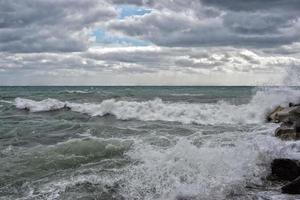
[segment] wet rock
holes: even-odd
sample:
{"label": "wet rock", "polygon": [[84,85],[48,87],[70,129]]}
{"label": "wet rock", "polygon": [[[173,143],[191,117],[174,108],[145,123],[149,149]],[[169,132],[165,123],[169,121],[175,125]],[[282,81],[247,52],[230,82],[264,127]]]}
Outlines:
{"label": "wet rock", "polygon": [[277,106],[272,112],[267,115],[267,121],[269,122],[280,123],[278,122],[290,123],[295,121],[298,119],[300,119],[300,106],[295,106],[289,107],[283,108],[285,107]]}
{"label": "wet rock", "polygon": [[296,120],[298,112],[299,114],[300,112],[300,107],[298,106],[296,107],[288,107],[283,109],[279,111],[275,114],[275,119],[279,121],[280,122],[291,122]]}
{"label": "wet rock", "polygon": [[298,178],[286,185],[282,187],[282,193],[289,194],[300,194],[300,177],[298,177]]}
{"label": "wet rock", "polygon": [[284,109],[284,107],[278,106],[273,110],[273,111],[268,114],[267,113],[266,120],[269,122],[273,122],[277,123],[280,122],[276,119],[277,113]]}
{"label": "wet rock", "polygon": [[296,104],[295,104],[291,102],[289,103],[289,107],[291,107],[300,106],[300,103]]}
{"label": "wet rock", "polygon": [[300,132],[296,132],[294,127],[281,126],[279,127],[275,130],[275,136],[283,140],[299,140],[300,138]]}
{"label": "wet rock", "polygon": [[294,130],[296,133],[300,133],[300,118],[296,120],[294,124]]}
{"label": "wet rock", "polygon": [[299,161],[295,160],[287,159],[274,159],[271,165],[272,175],[276,177],[281,180],[286,180],[290,181],[295,179],[300,176],[300,165]]}
{"label": "wet rock", "polygon": [[285,128],[293,128],[294,123],[292,122],[282,122],[280,125],[280,127]]}

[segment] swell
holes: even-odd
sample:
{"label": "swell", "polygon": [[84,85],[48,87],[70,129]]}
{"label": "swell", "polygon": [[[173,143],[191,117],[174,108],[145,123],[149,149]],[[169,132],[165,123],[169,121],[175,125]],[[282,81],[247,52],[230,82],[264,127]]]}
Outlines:
{"label": "swell", "polygon": [[21,98],[15,98],[15,106],[19,109],[25,109],[31,112],[42,112],[65,109],[69,109],[73,111],[89,115],[93,117],[98,116],[102,117],[108,114],[113,115],[118,119],[125,120],[135,119],[145,121],[165,121],[186,123],[207,124],[240,124],[244,123],[248,124],[259,123],[263,123],[265,113],[270,109],[279,104],[285,104],[291,101],[299,101],[300,91],[288,88],[272,88],[274,89],[262,90],[257,91],[248,104],[234,105],[224,101],[220,101],[214,104],[208,103],[167,102],[157,99],[146,101],[117,101],[114,99],[109,99],[105,100],[100,103],[83,103],[65,102],[55,99],[45,99],[41,101],[37,101]]}
{"label": "swell", "polygon": [[109,99],[105,100],[100,103],[83,103],[65,102],[55,99],[45,99],[41,101],[37,101],[21,98],[15,98],[15,106],[19,109],[25,109],[31,112],[44,112],[65,109],[69,109],[72,111],[87,114],[93,117],[98,116],[102,117],[108,114],[112,115],[121,120],[126,120],[135,119],[145,121],[165,121],[186,123],[207,124],[248,124],[263,123],[265,114],[270,109],[279,104],[286,104],[290,101],[298,101],[300,91],[287,88],[274,88],[270,89],[257,91],[248,104],[236,105],[223,101],[212,104],[213,103],[198,103],[176,102],[167,102],[157,99],[146,101],[118,101],[114,99]]}

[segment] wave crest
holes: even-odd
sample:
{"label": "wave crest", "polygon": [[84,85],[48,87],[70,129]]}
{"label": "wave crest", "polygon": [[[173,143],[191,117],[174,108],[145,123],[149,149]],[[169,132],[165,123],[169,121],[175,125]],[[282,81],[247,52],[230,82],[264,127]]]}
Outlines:
{"label": "wave crest", "polygon": [[56,99],[52,99],[50,98],[40,101],[36,101],[28,99],[20,98],[16,98],[15,101],[16,108],[28,110],[32,112],[39,112],[48,111],[59,110],[65,107],[66,107],[66,103],[60,101]]}
{"label": "wave crest", "polygon": [[250,124],[263,122],[266,111],[279,104],[286,104],[290,101],[298,101],[300,91],[288,89],[283,90],[274,88],[276,89],[264,91],[264,90],[256,92],[252,99],[248,104],[234,105],[224,101],[220,101],[214,104],[208,103],[167,102],[157,99],[146,101],[117,101],[114,99],[105,100],[98,104],[96,103],[80,103],[64,102],[54,99],[47,99],[40,101],[35,101],[27,99],[17,98],[15,100],[16,107],[20,109],[26,109],[32,112],[36,112],[57,110],[65,108],[69,108],[73,111],[83,113],[92,116],[104,116],[108,114],[114,115],[117,119],[124,120],[135,119],[145,121],[157,121],[155,120],[186,123],[207,124],[239,124],[243,123]]}

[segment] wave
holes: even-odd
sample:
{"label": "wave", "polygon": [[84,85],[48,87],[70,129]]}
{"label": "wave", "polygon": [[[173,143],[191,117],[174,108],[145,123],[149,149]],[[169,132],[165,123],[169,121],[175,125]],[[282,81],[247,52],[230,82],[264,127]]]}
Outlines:
{"label": "wave", "polygon": [[66,103],[62,102],[58,100],[49,98],[41,101],[36,101],[28,99],[20,98],[16,98],[15,100],[15,104],[18,109],[23,109],[28,110],[32,112],[38,112],[49,111],[58,110],[62,109],[66,107]]}
{"label": "wave", "polygon": [[[217,146],[213,147],[206,145],[199,148],[194,145],[193,142],[181,137],[173,147],[166,149],[159,149],[151,145],[148,145],[143,142],[135,144],[135,148],[127,153],[129,157],[135,160],[140,161],[139,165],[132,165],[127,168],[123,193],[126,199],[131,199],[134,197],[139,197],[136,199],[155,199],[155,196],[160,196],[157,199],[203,199],[211,200],[220,199],[232,199],[233,195],[240,195],[246,193],[246,186],[251,184],[258,185],[262,184],[261,178],[268,174],[267,167],[273,157],[273,148],[276,148],[276,144],[273,144],[274,139],[270,138],[263,143],[259,140],[247,140],[235,141],[235,147],[227,147]],[[262,144],[256,143],[261,142]]]}
{"label": "wave", "polygon": [[195,97],[200,96],[204,96],[204,94],[198,93],[199,94],[189,93],[174,93],[169,95],[174,96],[188,96]]}
{"label": "wave", "polygon": [[92,91],[78,90],[66,90],[65,92],[67,93],[74,94],[78,93],[79,94],[85,94],[92,93]]}
{"label": "wave", "polygon": [[67,108],[73,111],[94,116],[104,116],[108,114],[113,115],[118,119],[125,120],[135,119],[145,121],[165,121],[186,123],[207,124],[245,124],[262,123],[266,112],[279,104],[286,104],[289,102],[295,102],[299,101],[300,91],[287,88],[274,88],[267,90],[261,90],[257,91],[248,104],[236,105],[224,101],[220,101],[214,104],[208,103],[167,102],[157,99],[139,102],[140,101],[118,101],[114,99],[105,100],[100,103],[81,103],[63,102],[56,99],[47,99],[40,101],[36,101],[28,99],[18,98],[15,99],[15,104],[18,109],[26,109],[32,112],[51,111]]}
{"label": "wave", "polygon": [[10,104],[14,103],[12,101],[4,100],[0,100],[0,103]]}

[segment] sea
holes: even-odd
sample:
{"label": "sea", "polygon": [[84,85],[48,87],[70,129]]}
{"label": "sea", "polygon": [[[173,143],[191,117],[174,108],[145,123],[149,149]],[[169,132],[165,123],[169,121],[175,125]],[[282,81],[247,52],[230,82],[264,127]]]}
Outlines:
{"label": "sea", "polygon": [[54,87],[0,87],[0,200],[98,200],[258,200],[289,200],[300,199],[300,196],[280,194],[281,183],[269,181],[270,165],[274,158],[287,158],[300,159],[300,141],[282,141],[273,136],[278,124],[266,123],[265,115],[278,105],[286,106],[290,102],[300,102],[300,87],[203,87],[132,86],[108,87]]}

